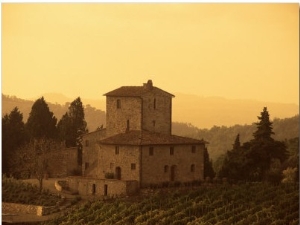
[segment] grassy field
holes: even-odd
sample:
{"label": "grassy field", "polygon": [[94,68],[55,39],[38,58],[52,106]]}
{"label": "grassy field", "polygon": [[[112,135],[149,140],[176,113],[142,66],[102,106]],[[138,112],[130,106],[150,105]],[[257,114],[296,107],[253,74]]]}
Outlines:
{"label": "grassy field", "polygon": [[132,198],[122,199],[118,199],[107,201],[95,201],[86,203],[78,206],[64,216],[43,224],[48,225],[52,224],[73,225],[86,224],[84,225],[101,224],[117,224],[121,225],[128,224],[144,224],[150,225],[159,224],[163,225],[178,224],[187,224],[191,225],[200,224],[207,225],[212,224],[225,225],[229,224],[246,225],[252,224],[271,225],[299,225],[299,184],[282,184],[276,186],[264,183],[246,183],[248,184],[232,185],[200,186],[193,189],[160,189],[146,196],[139,196]]}

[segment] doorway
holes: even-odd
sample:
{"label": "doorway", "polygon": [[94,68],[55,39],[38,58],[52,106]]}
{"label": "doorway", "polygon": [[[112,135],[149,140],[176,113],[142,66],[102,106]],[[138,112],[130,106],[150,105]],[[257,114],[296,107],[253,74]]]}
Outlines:
{"label": "doorway", "polygon": [[96,192],[96,184],[93,184],[92,187],[92,194],[94,195]]}
{"label": "doorway", "polygon": [[106,183],[104,186],[104,196],[107,196],[108,190],[108,185]]}

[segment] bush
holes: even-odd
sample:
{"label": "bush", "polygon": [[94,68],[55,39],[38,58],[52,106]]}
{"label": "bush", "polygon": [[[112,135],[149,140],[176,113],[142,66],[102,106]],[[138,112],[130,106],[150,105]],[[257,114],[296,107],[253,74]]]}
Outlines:
{"label": "bush", "polygon": [[106,174],[105,172],[105,178],[108,179],[114,179],[114,173],[107,172]]}

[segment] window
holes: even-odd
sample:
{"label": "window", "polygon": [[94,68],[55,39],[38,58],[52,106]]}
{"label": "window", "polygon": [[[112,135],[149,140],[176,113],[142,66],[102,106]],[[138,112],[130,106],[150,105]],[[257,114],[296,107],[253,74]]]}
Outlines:
{"label": "window", "polygon": [[135,170],[136,168],[136,164],[135,163],[131,163],[131,170]]}
{"label": "window", "polygon": [[129,131],[130,126],[130,122],[131,121],[127,120],[127,125],[126,130]]}
{"label": "window", "polygon": [[164,172],[167,173],[169,169],[168,165],[165,165],[164,168]]}
{"label": "window", "polygon": [[85,140],[85,146],[88,147],[89,145],[89,140]]}
{"label": "window", "polygon": [[174,147],[170,147],[170,155],[174,155]]}
{"label": "window", "polygon": [[119,153],[119,146],[115,146],[115,154],[118,155]]}
{"label": "window", "polygon": [[153,104],[153,108],[156,109],[156,98],[154,98]]}
{"label": "window", "polygon": [[196,153],[196,146],[192,146],[192,153]]}
{"label": "window", "polygon": [[89,167],[89,163],[87,162],[85,162],[85,169],[88,169]]}
{"label": "window", "polygon": [[191,172],[194,172],[195,170],[195,165],[193,163],[191,166]]}
{"label": "window", "polygon": [[153,123],[153,127],[155,127],[156,123],[156,121],[154,120],[151,122]]}
{"label": "window", "polygon": [[154,152],[154,148],[153,147],[149,147],[149,155],[152,156]]}
{"label": "window", "polygon": [[119,99],[117,99],[117,108],[120,109],[121,107],[121,100]]}

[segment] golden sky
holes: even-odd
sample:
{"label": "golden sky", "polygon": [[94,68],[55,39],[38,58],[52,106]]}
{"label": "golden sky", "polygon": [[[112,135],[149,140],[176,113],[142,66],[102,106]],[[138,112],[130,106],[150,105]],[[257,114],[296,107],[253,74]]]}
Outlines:
{"label": "golden sky", "polygon": [[128,85],[141,85],[149,79],[153,80],[154,85],[172,93],[180,92],[202,96],[218,96],[234,99],[256,99],[256,100],[298,104],[299,100],[299,7],[297,3],[290,4],[252,3],[248,4],[162,3],[91,3],[87,4],[75,3],[13,3],[2,3],[2,93],[25,98],[39,97],[44,93],[61,93],[69,97],[102,98],[103,94],[118,87]]}

